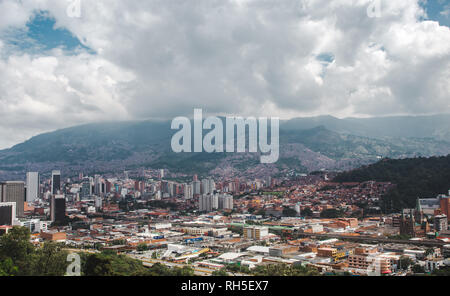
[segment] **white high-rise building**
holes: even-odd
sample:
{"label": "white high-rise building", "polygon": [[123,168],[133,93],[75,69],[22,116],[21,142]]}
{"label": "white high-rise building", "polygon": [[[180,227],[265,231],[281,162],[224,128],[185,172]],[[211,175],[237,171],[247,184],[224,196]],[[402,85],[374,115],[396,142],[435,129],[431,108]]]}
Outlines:
{"label": "white high-rise building", "polygon": [[218,197],[217,193],[216,195],[206,194],[204,194],[200,196],[199,201],[199,211],[204,212],[202,211],[209,212],[210,212],[215,209],[218,209],[219,205]]}
{"label": "white high-rise building", "polygon": [[184,184],[184,197],[186,200],[194,198],[193,197],[193,185],[191,184]]}
{"label": "white high-rise building", "polygon": [[100,209],[103,207],[103,198],[100,196],[96,196],[95,199],[95,208]]}
{"label": "white high-rise building", "polygon": [[29,202],[34,202],[39,196],[39,182],[40,184],[39,177],[39,173],[37,172],[27,172],[26,177],[26,201]]}
{"label": "white high-rise building", "polygon": [[302,215],[301,214],[301,203],[297,203],[295,206],[295,211],[296,211],[298,216]]}
{"label": "white high-rise building", "polygon": [[201,182],[199,181],[193,181],[193,193],[194,195],[198,195],[201,194]]}
{"label": "white high-rise building", "polygon": [[211,178],[207,178],[209,179],[203,179],[201,183],[202,189],[202,194],[210,194],[214,193],[215,187],[215,183],[213,179]]}
{"label": "white high-rise building", "polygon": [[232,196],[228,194],[220,194],[218,198],[219,208],[220,209],[228,210],[232,210],[233,208],[233,196]]}

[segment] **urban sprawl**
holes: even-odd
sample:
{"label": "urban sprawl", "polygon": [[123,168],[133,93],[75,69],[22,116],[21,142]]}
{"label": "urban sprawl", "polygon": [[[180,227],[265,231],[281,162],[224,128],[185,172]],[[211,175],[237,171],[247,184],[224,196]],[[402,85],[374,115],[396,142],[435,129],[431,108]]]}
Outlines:
{"label": "urban sprawl", "polygon": [[26,173],[26,182],[18,181],[0,182],[0,235],[7,233],[17,225],[30,229],[32,243],[39,247],[45,240],[64,243],[66,249],[75,252],[98,252],[109,250],[141,260],[145,267],[158,263],[171,267],[191,267],[197,275],[209,276],[220,270],[230,273],[226,266],[239,266],[234,275],[245,275],[257,267],[275,264],[298,265],[314,268],[322,274],[383,275],[397,276],[421,273],[429,273],[449,265],[450,245],[450,233],[448,226],[450,192],[436,197],[417,197],[417,207],[393,214],[381,214],[378,205],[383,196],[395,185],[387,182],[333,183],[328,173],[256,180],[245,179],[215,180],[211,177],[194,175],[183,179],[167,170],[159,169],[134,173],[126,172],[116,176],[83,176],[67,179],[58,171],[54,171],[46,178],[35,172]]}

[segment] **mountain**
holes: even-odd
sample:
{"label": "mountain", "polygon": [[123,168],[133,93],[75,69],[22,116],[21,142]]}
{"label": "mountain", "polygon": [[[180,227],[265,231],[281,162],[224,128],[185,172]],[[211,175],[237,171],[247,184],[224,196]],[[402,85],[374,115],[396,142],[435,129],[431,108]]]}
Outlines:
{"label": "mountain", "polygon": [[[269,165],[260,164],[259,154],[239,153],[179,153],[173,153],[170,146],[171,138],[176,131],[170,129],[170,121],[141,121],[97,123],[78,126],[39,135],[9,149],[0,151],[0,180],[11,179],[22,179],[26,171],[48,172],[53,169],[61,169],[69,174],[86,173],[109,173],[142,168],[166,168],[176,172],[223,175],[231,176],[250,175],[257,177],[281,174],[291,170],[303,173],[322,169],[333,170],[346,170],[376,162],[380,157],[399,158],[442,155],[450,154],[450,141],[446,139],[449,129],[447,121],[450,117],[446,115],[426,117],[406,117],[363,119],[338,119],[330,116],[311,118],[301,118],[280,122],[280,158],[277,163]],[[396,127],[388,126],[394,122]]]}
{"label": "mountain", "polygon": [[432,138],[436,140],[450,141],[450,114],[440,114],[442,115],[420,116],[398,116],[386,117],[364,118],[348,118],[340,119],[330,116],[322,116],[307,118],[300,118],[292,119],[283,123],[283,128],[289,130],[308,129],[320,126],[339,133],[349,134],[373,138],[423,138]]}
{"label": "mountain", "polygon": [[359,182],[368,181],[391,182],[397,185],[395,189],[385,196],[381,206],[386,210],[397,210],[414,207],[418,197],[423,198],[433,198],[440,194],[446,194],[450,188],[450,155],[444,157],[419,158],[395,160],[391,159],[385,159],[374,164],[337,175],[334,180],[336,182]]}

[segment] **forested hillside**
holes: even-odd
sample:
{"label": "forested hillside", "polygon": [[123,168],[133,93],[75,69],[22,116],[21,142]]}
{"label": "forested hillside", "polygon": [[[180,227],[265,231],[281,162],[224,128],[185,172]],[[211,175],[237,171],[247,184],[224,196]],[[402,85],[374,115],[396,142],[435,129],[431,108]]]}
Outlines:
{"label": "forested hillside", "polygon": [[397,185],[396,189],[392,190],[385,198],[381,205],[386,211],[397,210],[408,207],[414,207],[417,197],[424,198],[432,198],[439,194],[447,193],[450,188],[450,155],[443,157],[419,158],[403,159],[397,160],[389,159],[385,159],[377,163],[347,172],[339,174],[335,179],[336,182],[360,182],[372,180],[383,182],[389,181]]}

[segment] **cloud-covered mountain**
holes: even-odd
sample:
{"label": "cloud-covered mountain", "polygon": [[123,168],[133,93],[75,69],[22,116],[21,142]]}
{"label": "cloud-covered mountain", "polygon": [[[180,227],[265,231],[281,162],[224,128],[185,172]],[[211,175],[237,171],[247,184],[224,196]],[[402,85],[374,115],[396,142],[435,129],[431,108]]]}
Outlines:
{"label": "cloud-covered mountain", "polygon": [[62,168],[68,175],[71,171],[75,176],[78,172],[91,173],[95,172],[104,173],[148,167],[155,168],[166,168],[178,172],[229,175],[252,174],[256,176],[279,173],[292,169],[298,172],[306,172],[323,169],[343,170],[374,162],[381,157],[399,158],[450,154],[449,124],[450,118],[449,114],[425,117],[403,117],[360,119],[340,119],[329,117],[300,118],[282,122],[280,129],[280,160],[274,165],[260,165],[258,155],[246,153],[220,153],[216,154],[198,153],[173,153],[170,146],[171,137],[176,132],[170,129],[170,121],[142,121],[101,123],[78,126],[40,135],[6,150],[0,151],[0,178],[22,178],[25,170],[35,170],[47,172],[55,168]]}
{"label": "cloud-covered mountain", "polygon": [[[342,0],[203,0],[193,1],[169,0],[76,1],[46,0],[32,1],[0,0],[0,139],[0,147],[5,148],[43,132],[96,121],[160,118],[169,119],[182,115],[190,115],[196,106],[212,114],[230,114],[248,116],[279,116],[284,119],[322,114],[330,114],[341,117],[432,114],[449,112],[450,74],[450,29],[442,21],[449,9],[444,1],[405,0],[399,1],[383,1],[379,17],[372,17],[366,12],[373,0],[346,1]],[[77,3],[81,5],[79,18],[67,10]]]}

